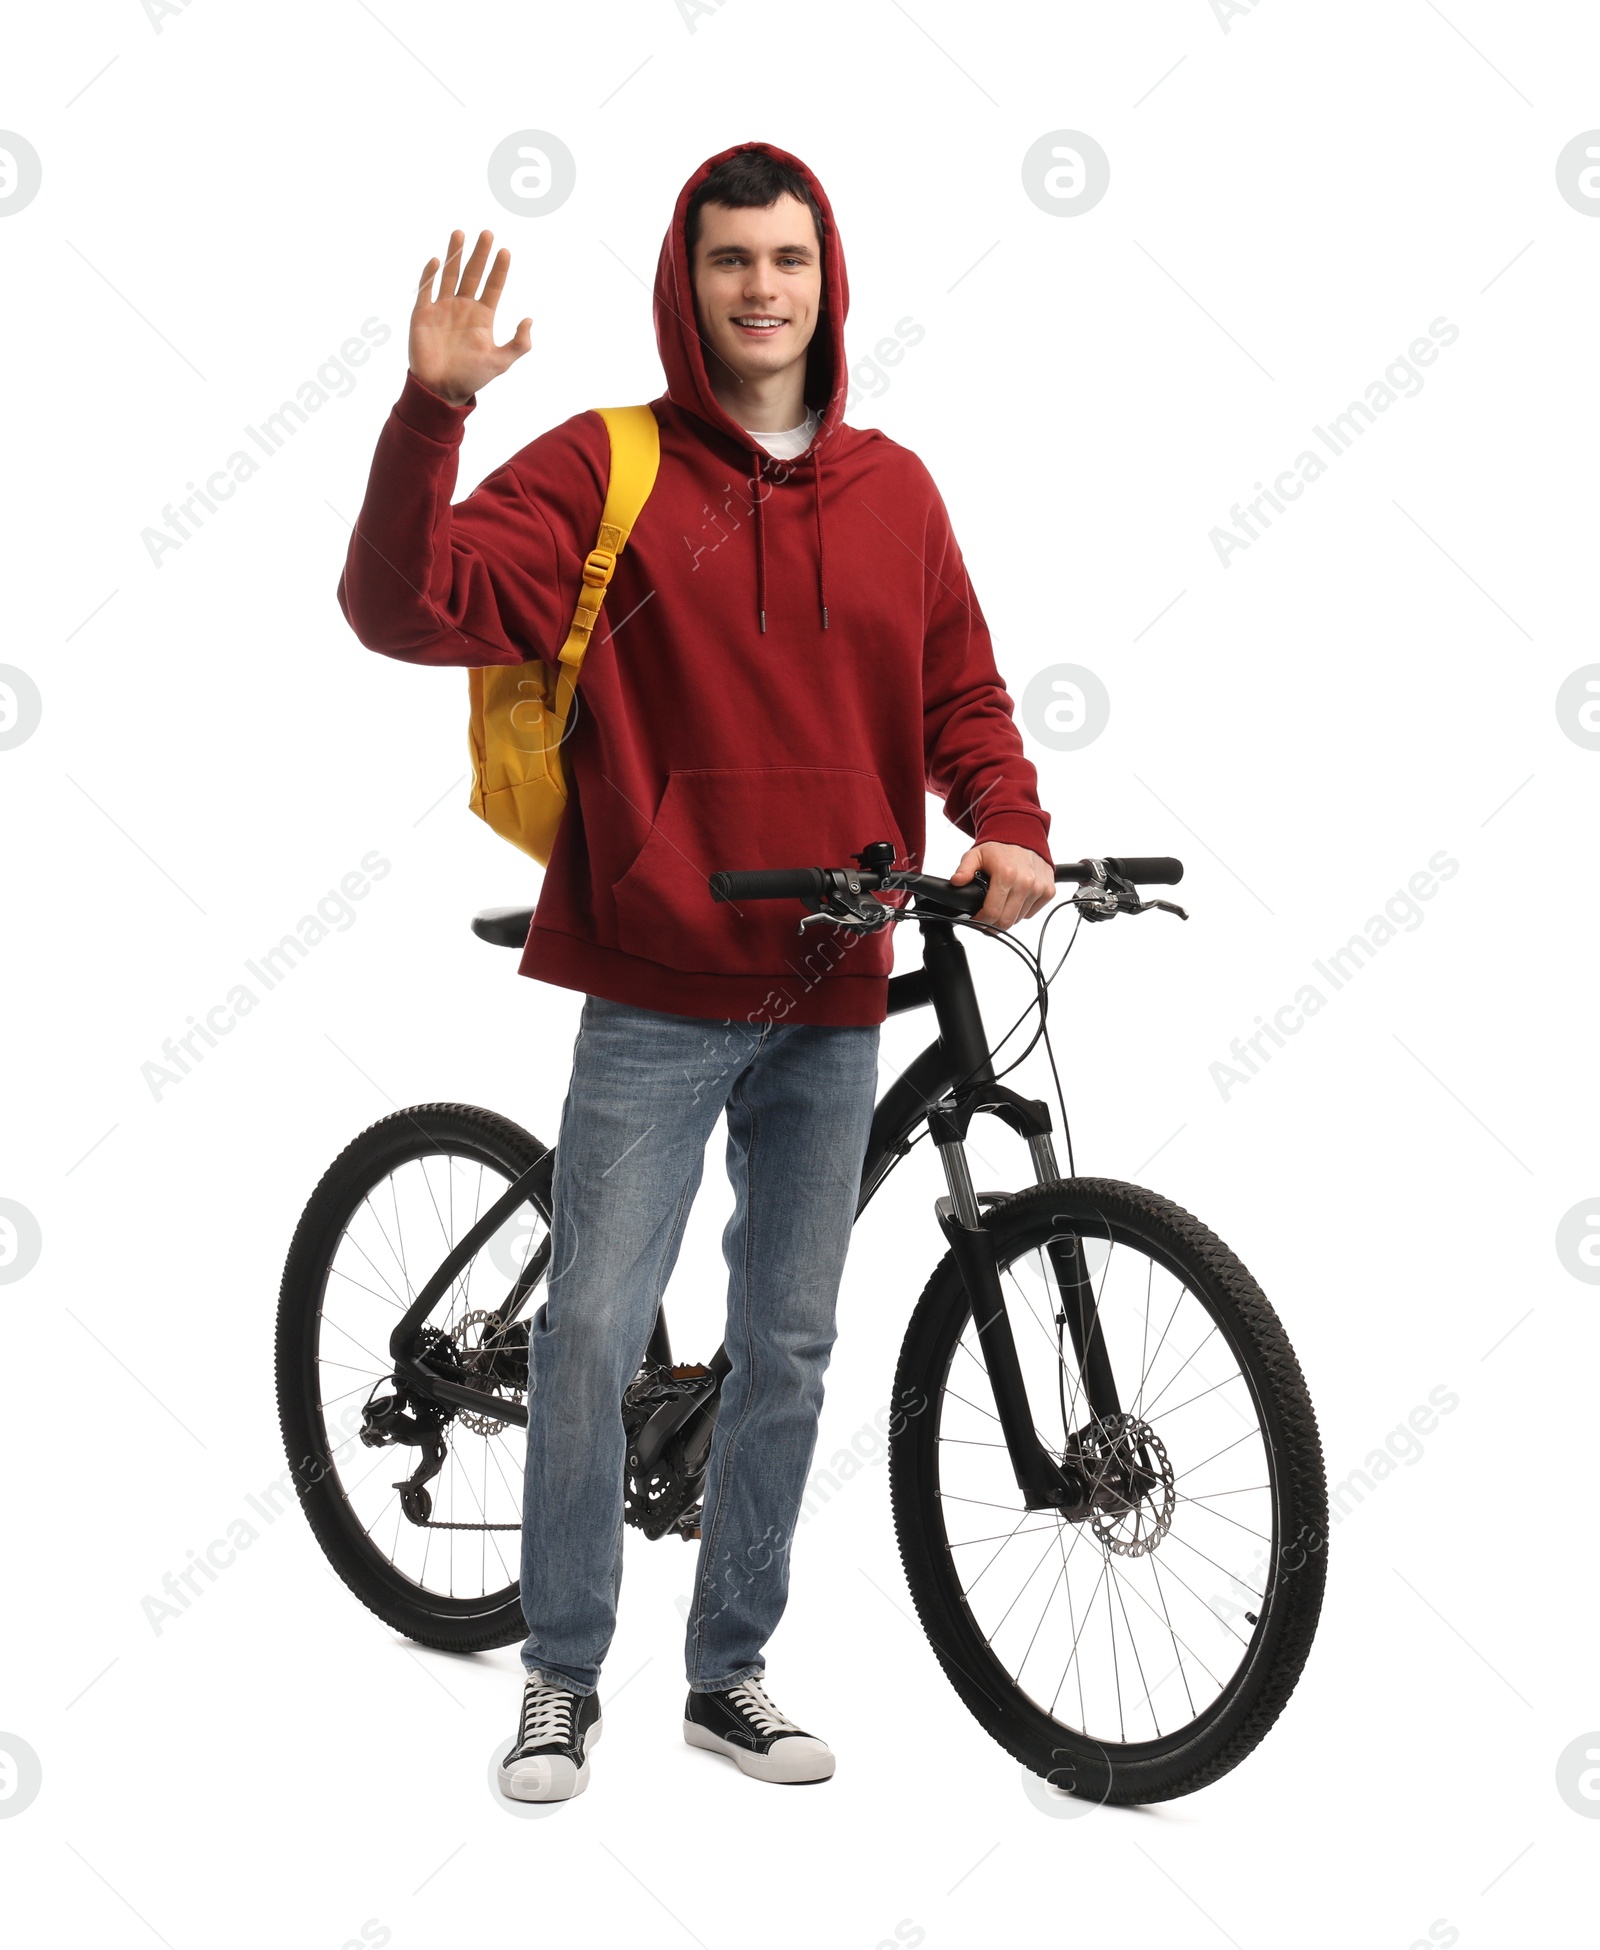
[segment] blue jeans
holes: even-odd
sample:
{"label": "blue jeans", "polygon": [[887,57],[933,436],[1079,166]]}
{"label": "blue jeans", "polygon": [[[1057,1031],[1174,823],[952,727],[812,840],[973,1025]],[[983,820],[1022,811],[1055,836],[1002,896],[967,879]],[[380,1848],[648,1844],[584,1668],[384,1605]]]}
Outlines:
{"label": "blue jeans", "polygon": [[521,1557],[524,1668],[583,1694],[594,1690],[613,1636],[622,1569],[625,1441],[619,1403],[641,1363],[701,1177],[705,1148],[721,1112],[727,1112],[727,1167],[737,1204],[722,1237],[729,1278],[725,1342],[730,1361],[707,1465],[697,1571],[686,1637],[686,1673],[692,1690],[717,1691],[764,1671],[763,1649],[787,1602],[789,1549],[812,1459],[842,1275],[876,1095],[878,1027],[739,1022],[677,1016],[586,996],[557,1143],[547,1297],[531,1321],[528,1437]]}

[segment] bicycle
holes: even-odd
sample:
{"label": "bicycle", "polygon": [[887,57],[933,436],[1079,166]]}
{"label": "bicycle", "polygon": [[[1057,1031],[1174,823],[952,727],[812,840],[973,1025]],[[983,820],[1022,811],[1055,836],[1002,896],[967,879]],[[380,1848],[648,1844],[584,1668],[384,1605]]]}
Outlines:
{"label": "bicycle", "polygon": [[[921,1624],[956,1694],[1005,1751],[1061,1789],[1100,1802],[1145,1803],[1193,1792],[1234,1768],[1265,1736],[1297,1684],[1316,1629],[1326,1574],[1327,1492],[1317,1423],[1300,1369],[1277,1315],[1240,1260],[1191,1214],[1138,1185],[1089,1177],[1058,1174],[1049,1108],[999,1081],[958,927],[972,927],[987,885],[893,869],[894,847],[876,841],[849,867],[714,873],[708,891],[717,900],[801,899],[812,924],[869,933],[913,919],[922,931],[922,968],[889,977],[888,1013],[932,1006],[939,1033],[879,1099],[864,1160],[857,1216],[923,1133],[939,1150],[947,1188],[934,1207],[947,1248],[911,1314],[897,1366],[888,1432],[892,1509],[903,1566]],[[553,1151],[497,1112],[431,1103],[385,1116],[347,1146],[316,1187],[295,1232],[282,1279],[277,1336],[279,1416],[303,1509],[334,1570],[377,1616],[416,1641],[461,1652],[511,1644],[525,1637],[517,1583],[521,1458],[505,1431],[527,1424],[528,1305],[548,1271]],[[697,1538],[700,1494],[727,1356],[675,1364],[663,1307],[620,1409],[628,1435],[624,1516],[650,1538]],[[1182,879],[1178,860],[1105,858],[1056,867],[1080,923],[1175,906],[1138,891]],[[1018,1192],[974,1190],[964,1140],[976,1114],[995,1115],[1026,1141],[1037,1183]],[[487,943],[521,948],[533,910],[514,906],[477,915],[473,930]],[[495,1282],[489,1305],[472,1305],[473,1273]],[[1042,1035],[1051,981],[1034,962]]]}

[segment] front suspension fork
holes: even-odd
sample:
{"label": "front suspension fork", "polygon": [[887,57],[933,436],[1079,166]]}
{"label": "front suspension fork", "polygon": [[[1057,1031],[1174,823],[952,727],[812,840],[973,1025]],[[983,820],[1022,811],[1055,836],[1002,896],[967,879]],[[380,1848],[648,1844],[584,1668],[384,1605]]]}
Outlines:
{"label": "front suspension fork", "polygon": [[[1045,1446],[1034,1426],[1001,1281],[995,1242],[973,1188],[965,1150],[965,1131],[975,1109],[991,1110],[1026,1138],[1037,1184],[1059,1181],[1046,1104],[1024,1099],[996,1082],[978,1084],[930,1109],[928,1122],[946,1174],[949,1195],[939,1198],[934,1209],[968,1292],[999,1424],[1026,1509],[1051,1509],[1072,1520],[1085,1519],[1093,1506],[1093,1489],[1073,1459],[1058,1460]],[[1048,1250],[1091,1415],[1116,1413],[1116,1390],[1098,1323],[1095,1297],[1079,1237],[1065,1234],[1049,1243]]]}

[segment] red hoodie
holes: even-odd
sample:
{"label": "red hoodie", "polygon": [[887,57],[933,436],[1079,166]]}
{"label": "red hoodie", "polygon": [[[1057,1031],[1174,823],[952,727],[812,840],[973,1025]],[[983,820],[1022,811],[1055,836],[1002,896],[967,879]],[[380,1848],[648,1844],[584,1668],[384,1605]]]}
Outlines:
{"label": "red hoodie", "polygon": [[[941,497],[919,459],[878,431],[845,426],[847,271],[824,190],[796,157],[756,142],[750,145],[803,171],[825,219],[823,308],[809,354],[807,398],[823,415],[813,446],[795,462],[777,462],[719,406],[707,380],[694,312],[684,218],[693,190],[734,148],[704,162],[681,189],[657,268],[653,314],[668,390],[652,403],[662,443],[659,478],[616,569],[585,663],[563,757],[569,796],[518,972],[647,1009],[695,1017],[867,1025],[884,1021],[893,931],[862,937],[819,924],[797,933],[798,903],[713,903],[706,878],[717,869],[845,865],[871,841],[890,840],[899,866],[921,866],[927,791],[971,840],[1020,843],[1049,860],[1048,821]],[[610,464],[607,431],[595,413],[583,412],[534,440],[452,507],[458,450],[473,401],[450,405],[409,374],[379,440],[337,598],[366,647],[414,664],[479,666],[558,658],[599,523]]]}

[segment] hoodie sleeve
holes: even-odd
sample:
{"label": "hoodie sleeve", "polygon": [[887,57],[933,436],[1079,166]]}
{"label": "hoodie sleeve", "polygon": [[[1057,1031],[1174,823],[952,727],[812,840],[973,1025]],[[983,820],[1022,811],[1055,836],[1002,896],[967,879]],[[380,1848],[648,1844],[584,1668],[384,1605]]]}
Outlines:
{"label": "hoodie sleeve", "polygon": [[401,394],[382,430],[337,592],[341,611],[365,647],[406,662],[435,666],[502,665],[558,657],[576,601],[582,565],[598,527],[609,466],[609,445],[602,421],[582,414],[547,433],[489,476],[456,506],[451,504],[465,422],[476,400],[457,406],[434,393],[408,372]]}
{"label": "hoodie sleeve", "polygon": [[943,800],[946,816],[976,843],[991,841],[1022,845],[1050,861],[1049,816],[1038,803],[1036,769],[1025,756],[1010,697],[996,668],[990,636],[940,497],[930,481],[931,502],[925,530],[926,616],[923,663],[923,730],[926,789]]}

